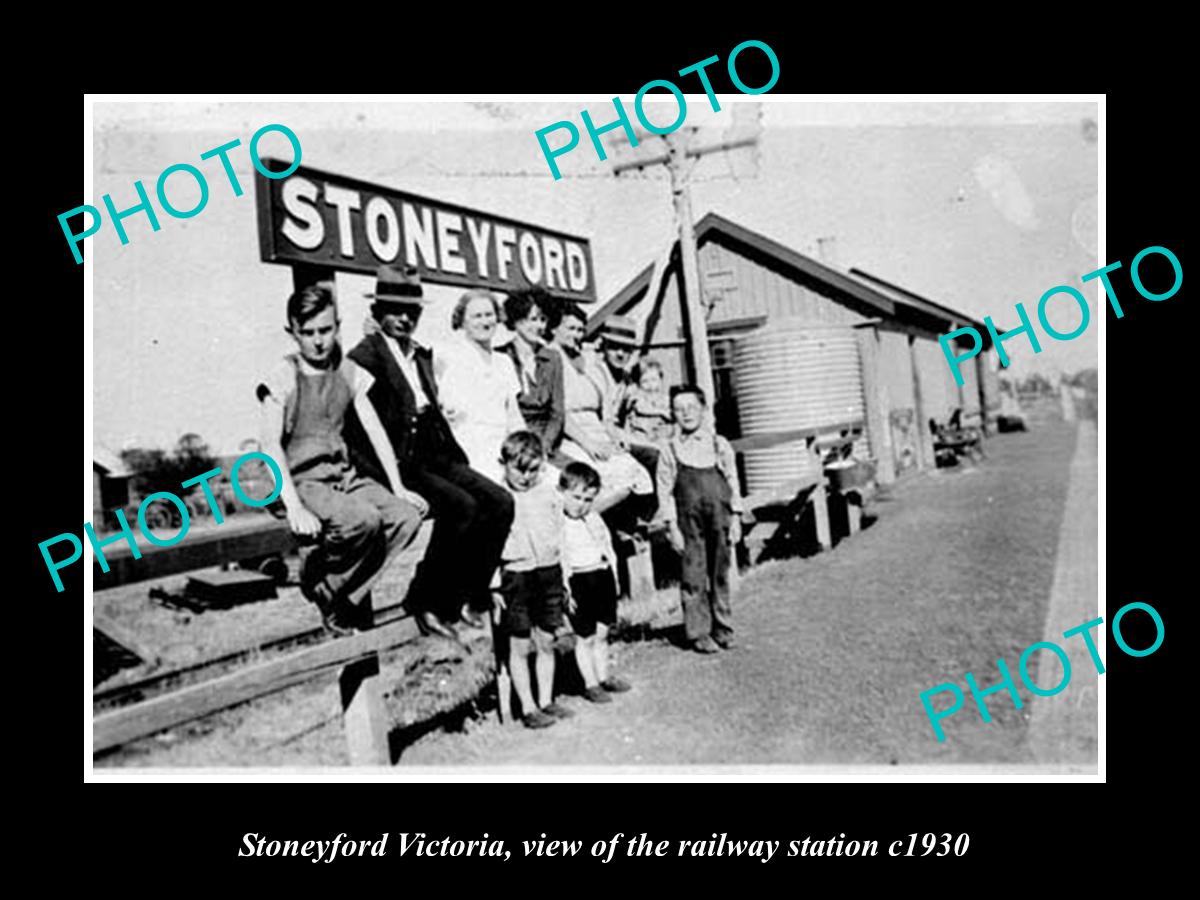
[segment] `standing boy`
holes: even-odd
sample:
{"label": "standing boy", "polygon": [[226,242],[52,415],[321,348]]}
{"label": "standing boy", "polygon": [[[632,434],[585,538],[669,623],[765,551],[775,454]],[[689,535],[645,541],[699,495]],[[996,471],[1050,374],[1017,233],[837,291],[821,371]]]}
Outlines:
{"label": "standing boy", "polygon": [[[301,589],[304,596],[319,607],[328,628],[339,636],[370,623],[370,587],[392,557],[414,539],[428,505],[403,485],[387,437],[366,396],[373,382],[370,376],[340,353],[338,316],[331,288],[316,284],[295,292],[287,302],[287,331],[297,343],[298,353],[289,354],[277,369],[260,381],[255,391],[262,408],[262,449],[273,458],[287,462],[282,468],[281,497],[291,529],[301,540]],[[351,464],[342,431],[351,405],[379,459],[392,492],[372,478],[363,477]]]}
{"label": "standing boy", "polygon": [[736,459],[731,445],[706,422],[707,403],[704,393],[697,386],[687,385],[672,389],[672,408],[677,428],[659,462],[657,477],[660,507],[672,546],[682,554],[681,593],[687,641],[695,651],[707,654],[734,647],[730,599],[729,575],[731,546],[740,542],[742,501],[736,470]]}
{"label": "standing boy", "polygon": [[564,531],[564,563],[569,579],[568,607],[576,638],[574,650],[576,661],[585,684],[585,696],[593,703],[611,703],[610,694],[630,690],[629,683],[609,674],[608,632],[615,625],[617,610],[617,559],[608,527],[592,507],[601,486],[601,478],[594,468],[582,462],[571,462],[563,469],[558,482],[565,516]]}
{"label": "standing boy", "polygon": [[[514,521],[502,554],[500,596],[504,611],[503,629],[509,639],[509,674],[522,706],[524,725],[536,729],[554,724],[555,719],[570,717],[573,713],[553,700],[555,666],[554,635],[563,623],[565,590],[562,560],[563,537],[563,499],[550,475],[554,471],[545,465],[545,452],[537,435],[529,431],[517,431],[507,437],[500,448],[506,483],[514,496]],[[530,685],[529,664],[531,645],[535,655],[536,685]]]}

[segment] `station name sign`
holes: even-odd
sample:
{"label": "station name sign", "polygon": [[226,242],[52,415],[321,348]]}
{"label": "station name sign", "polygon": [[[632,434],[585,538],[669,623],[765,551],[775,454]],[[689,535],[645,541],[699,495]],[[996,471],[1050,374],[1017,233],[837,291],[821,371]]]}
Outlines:
{"label": "station name sign", "polygon": [[[270,179],[256,171],[256,197],[261,257],[266,262],[313,265],[373,275],[382,263],[406,263],[417,267],[424,282],[487,288],[505,292],[538,285],[557,296],[588,303],[597,299],[590,243],[585,239],[484,212],[301,166],[283,179]],[[280,172],[288,166],[275,160],[263,160],[270,169]]]}

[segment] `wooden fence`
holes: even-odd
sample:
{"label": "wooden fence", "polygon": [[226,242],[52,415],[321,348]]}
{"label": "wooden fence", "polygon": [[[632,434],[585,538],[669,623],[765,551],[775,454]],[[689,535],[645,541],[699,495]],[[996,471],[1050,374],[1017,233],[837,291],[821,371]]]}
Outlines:
{"label": "wooden fence", "polygon": [[[347,637],[321,640],[322,630],[310,629],[262,646],[96,694],[93,723],[93,755],[163,730],[303,683],[320,675],[337,671],[350,761],[354,765],[387,765],[389,760],[386,719],[381,696],[379,653],[415,640],[419,633],[415,622],[397,605],[377,612],[377,628]],[[224,563],[291,551],[295,544],[285,522],[260,516],[253,524],[229,522],[188,538],[175,548],[145,548],[142,559],[134,559],[126,542],[106,547],[111,573],[97,573],[95,585],[98,589]],[[824,450],[851,444],[864,426],[859,420],[817,428],[806,428],[744,438],[732,443],[738,452],[799,441],[818,463]],[[761,511],[781,503],[794,505],[797,497],[813,505],[819,542],[826,550],[831,544],[825,478],[819,474],[811,480],[747,499],[747,509]],[[240,666],[264,649],[286,650],[271,659]],[[225,670],[214,677],[202,677],[218,668]],[[855,516],[850,531],[858,530]],[[184,686],[165,690],[184,681]]]}

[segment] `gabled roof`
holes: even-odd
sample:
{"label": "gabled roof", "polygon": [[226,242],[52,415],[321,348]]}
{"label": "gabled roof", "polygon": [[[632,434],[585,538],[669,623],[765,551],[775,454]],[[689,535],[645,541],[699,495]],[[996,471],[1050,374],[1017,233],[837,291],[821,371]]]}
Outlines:
{"label": "gabled roof", "polygon": [[[697,223],[695,229],[697,246],[712,240],[757,257],[800,281],[815,281],[827,288],[830,295],[866,315],[893,319],[901,318],[906,311],[913,310],[940,321],[970,324],[986,333],[986,327],[976,319],[927,299],[858,269],[845,272],[804,255],[766,236],[710,212]],[[640,272],[595,312],[588,322],[587,334],[594,335],[609,316],[626,312],[650,286],[654,270],[653,263]],[[678,240],[672,249],[672,267],[678,266]]]}
{"label": "gabled roof", "polygon": [[133,474],[118,455],[102,444],[96,443],[93,448],[93,470],[99,470],[101,474],[108,477],[119,478],[129,477]]}
{"label": "gabled roof", "polygon": [[[697,246],[712,240],[758,257],[802,281],[816,281],[826,286],[843,301],[868,315],[895,315],[895,305],[893,300],[857,279],[797,252],[774,240],[710,212],[694,226]],[[656,264],[652,263],[640,272],[588,320],[588,335],[594,334],[608,317],[626,311],[650,285]],[[672,248],[672,266],[678,265],[678,240]]]}
{"label": "gabled roof", "polygon": [[966,325],[970,325],[984,333],[988,332],[985,323],[963,313],[935,302],[858,268],[852,267],[850,273],[863,279],[873,285],[887,290],[899,295],[898,300],[930,314]]}

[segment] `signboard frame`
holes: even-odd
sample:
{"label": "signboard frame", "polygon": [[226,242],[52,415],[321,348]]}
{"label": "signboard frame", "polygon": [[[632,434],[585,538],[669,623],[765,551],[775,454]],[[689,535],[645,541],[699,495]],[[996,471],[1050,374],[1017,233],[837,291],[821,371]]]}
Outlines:
{"label": "signboard frame", "polygon": [[[589,239],[477,209],[302,165],[283,178],[269,178],[255,171],[255,200],[261,259],[265,262],[291,265],[299,271],[316,269],[372,275],[385,263],[415,265],[424,283],[487,289],[507,293],[522,287],[541,286],[552,295],[588,305],[597,300],[595,270]],[[285,225],[306,225],[288,209],[284,191],[293,179],[301,179],[318,188],[318,200],[302,195],[292,203],[305,202],[309,228],[315,213],[322,222],[319,244],[309,250],[293,242],[284,232]],[[468,231],[469,220],[475,220],[478,235],[488,225],[484,242],[485,267],[481,275],[474,238]],[[357,194],[357,207],[344,203],[328,203],[329,186]],[[527,245],[536,245],[541,277],[535,282],[528,277]],[[404,228],[410,219],[417,220],[426,225],[421,246],[410,240]],[[383,233],[397,246],[392,260],[380,256],[374,248]],[[507,263],[501,266],[499,230],[512,229],[513,242],[505,241]],[[286,171],[292,164],[264,157],[263,164],[272,172]],[[577,259],[586,267],[584,287],[576,289]],[[380,198],[392,208],[391,218],[383,216],[375,198]],[[463,264],[464,272],[445,271],[446,261]],[[368,217],[375,232],[375,244],[367,237]],[[350,225],[350,244],[346,244],[341,225]],[[422,247],[435,246],[433,265]],[[553,246],[560,248],[556,265],[551,261]],[[391,223],[396,222],[397,234],[390,233]],[[410,217],[405,205],[417,211]],[[445,227],[458,219],[455,229]],[[506,268],[508,277],[499,277]]]}

